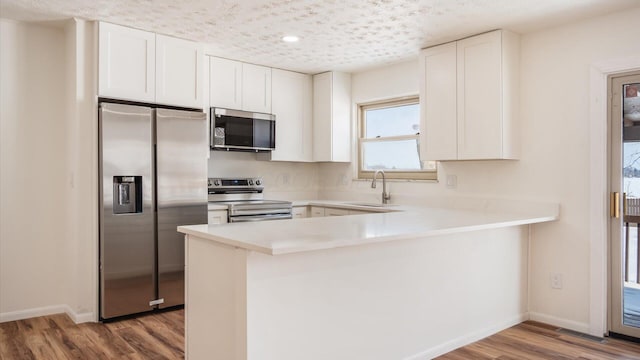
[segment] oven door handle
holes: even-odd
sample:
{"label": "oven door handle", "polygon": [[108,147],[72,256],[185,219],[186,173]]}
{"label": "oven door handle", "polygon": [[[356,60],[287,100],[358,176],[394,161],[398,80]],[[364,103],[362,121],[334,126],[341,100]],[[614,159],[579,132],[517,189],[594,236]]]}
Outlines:
{"label": "oven door handle", "polygon": [[271,220],[286,219],[292,219],[292,214],[272,214],[270,215],[258,215],[240,216],[230,217],[229,220],[231,223],[240,222],[251,222]]}
{"label": "oven door handle", "polygon": [[272,208],[272,209],[261,207],[263,208],[247,209],[230,209],[230,216],[242,216],[263,215],[289,214],[291,214],[291,208]]}

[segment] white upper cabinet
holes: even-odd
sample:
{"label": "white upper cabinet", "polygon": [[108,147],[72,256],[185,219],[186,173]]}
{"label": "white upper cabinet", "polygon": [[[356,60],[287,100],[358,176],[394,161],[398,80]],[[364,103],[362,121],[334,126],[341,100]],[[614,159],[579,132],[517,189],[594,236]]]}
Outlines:
{"label": "white upper cabinet", "polygon": [[242,65],[242,106],[243,110],[255,112],[268,113],[272,113],[272,69],[268,67],[244,63]]}
{"label": "white upper cabinet", "polygon": [[457,96],[456,43],[454,42],[422,50],[419,63],[425,81],[421,81],[420,98],[422,115],[421,116],[421,141],[422,159],[457,160]]}
{"label": "white upper cabinet", "polygon": [[128,100],[195,108],[203,108],[202,88],[203,52],[200,45],[194,42],[174,38],[116,25],[99,22],[99,96]]}
{"label": "white upper cabinet", "polygon": [[209,57],[209,101],[211,107],[216,107],[240,110],[242,109],[242,62],[214,57]]}
{"label": "white upper cabinet", "polygon": [[101,22],[99,26],[99,75],[98,88],[99,96],[146,102],[155,102],[155,34],[143,31]]}
{"label": "white upper cabinet", "polygon": [[423,50],[420,57],[420,69],[423,82],[420,93],[422,113],[421,134],[421,155],[423,160],[463,160],[518,159],[518,147],[517,110],[519,99],[518,83],[519,53],[519,39],[517,35],[503,30],[499,30]]}
{"label": "white upper cabinet", "polygon": [[304,74],[272,68],[272,111],[276,118],[276,149],[268,153],[260,153],[258,158],[276,161],[289,161],[308,162],[313,160],[312,131],[313,131],[312,112],[312,76]]}
{"label": "white upper cabinet", "polygon": [[351,124],[350,120],[351,116],[351,79],[350,74],[334,72],[323,73],[313,76],[313,160],[321,162],[350,162],[351,148],[350,136]]}
{"label": "white upper cabinet", "polygon": [[272,105],[271,93],[272,79],[271,68],[262,66],[244,63],[237,61],[214,57],[210,57],[209,62],[210,66],[209,71],[209,92],[210,96],[209,101],[211,107],[216,107],[233,109],[264,113],[271,113]]}
{"label": "white upper cabinet", "polygon": [[199,44],[194,42],[156,34],[156,103],[198,108],[203,108],[202,89],[202,78],[204,57],[202,48]]}

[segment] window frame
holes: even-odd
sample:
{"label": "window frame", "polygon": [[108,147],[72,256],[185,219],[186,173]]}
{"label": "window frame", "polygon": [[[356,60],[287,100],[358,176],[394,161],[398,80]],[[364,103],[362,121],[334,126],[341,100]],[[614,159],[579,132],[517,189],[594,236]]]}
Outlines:
{"label": "window frame", "polygon": [[[364,149],[363,144],[369,142],[383,142],[407,140],[416,140],[418,145],[418,156],[420,156],[420,132],[410,135],[401,135],[373,138],[366,138],[366,123],[365,114],[367,110],[374,109],[381,109],[395,107],[402,105],[420,104],[419,95],[405,97],[386,99],[373,102],[361,103],[357,105],[358,116],[357,123],[357,148],[358,156],[357,175],[358,179],[372,179],[376,170],[363,170]],[[411,180],[437,180],[437,164],[436,169],[408,171],[406,170],[384,170],[386,179]],[[424,163],[422,159],[419,160]]]}

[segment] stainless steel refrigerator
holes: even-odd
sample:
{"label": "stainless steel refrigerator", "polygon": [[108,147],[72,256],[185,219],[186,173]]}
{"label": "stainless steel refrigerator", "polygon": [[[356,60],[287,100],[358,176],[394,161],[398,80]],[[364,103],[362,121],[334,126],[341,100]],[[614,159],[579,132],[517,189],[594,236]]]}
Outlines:
{"label": "stainless steel refrigerator", "polygon": [[100,133],[99,169],[100,173],[100,316],[102,320],[184,304],[184,237],[175,230],[178,225],[207,223],[207,166],[208,142],[206,116],[201,112],[164,109],[102,102],[99,107]]}

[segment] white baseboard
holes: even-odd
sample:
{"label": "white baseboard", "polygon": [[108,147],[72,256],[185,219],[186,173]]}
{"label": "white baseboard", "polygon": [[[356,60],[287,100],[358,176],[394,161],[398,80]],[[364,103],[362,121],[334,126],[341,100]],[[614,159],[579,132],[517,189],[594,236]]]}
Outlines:
{"label": "white baseboard", "polygon": [[65,313],[77,324],[87,322],[92,322],[96,321],[94,313],[90,312],[77,314],[67,304],[62,304],[60,305],[56,305],[22,310],[11,312],[0,313],[0,323],[25,319],[56,314]]}
{"label": "white baseboard", "polygon": [[70,318],[77,324],[89,322],[96,322],[97,320],[95,315],[93,312],[77,313],[70,308],[70,307],[65,305],[66,307],[65,311]]}
{"label": "white baseboard", "polygon": [[589,334],[590,326],[588,323],[583,323],[575,321],[557,317],[551,315],[534,312],[529,312],[529,318],[530,320],[539,322],[575,331],[582,333]]}
{"label": "white baseboard", "polygon": [[445,343],[405,358],[405,360],[425,360],[432,359],[461,347],[465,346],[489,336],[528,320],[529,316],[526,312],[501,322],[496,325],[470,333],[461,336]]}

